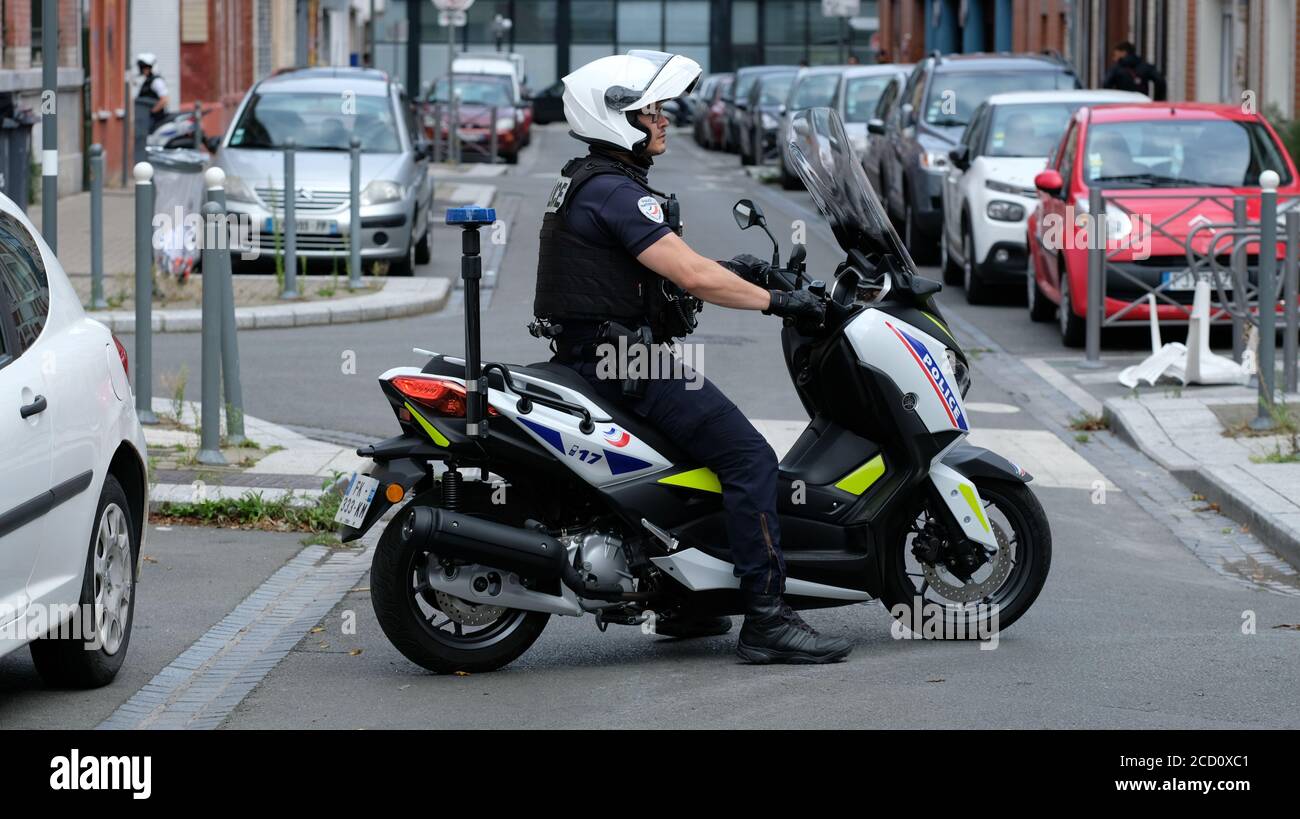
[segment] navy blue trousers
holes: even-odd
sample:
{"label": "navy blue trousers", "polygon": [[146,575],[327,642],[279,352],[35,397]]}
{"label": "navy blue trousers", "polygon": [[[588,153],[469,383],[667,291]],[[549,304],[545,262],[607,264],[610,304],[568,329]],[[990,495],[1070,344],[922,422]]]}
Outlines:
{"label": "navy blue trousers", "polygon": [[721,487],[728,544],[742,589],[759,593],[783,593],[786,566],[780,547],[779,521],[776,510],[778,462],[773,449],[733,402],[702,375],[688,371],[675,377],[648,378],[645,393],[640,399],[627,399],[622,393],[620,381],[598,378],[596,362],[561,361],[588,380],[605,400],[617,402],[672,439],[688,455],[717,474]]}

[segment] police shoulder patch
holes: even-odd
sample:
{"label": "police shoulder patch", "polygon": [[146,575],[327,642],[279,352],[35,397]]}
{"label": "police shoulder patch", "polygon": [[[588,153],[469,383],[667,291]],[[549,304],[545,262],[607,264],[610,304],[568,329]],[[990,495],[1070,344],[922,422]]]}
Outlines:
{"label": "police shoulder patch", "polygon": [[645,217],[653,222],[661,224],[664,222],[664,213],[659,201],[652,196],[647,195],[638,200],[638,207]]}

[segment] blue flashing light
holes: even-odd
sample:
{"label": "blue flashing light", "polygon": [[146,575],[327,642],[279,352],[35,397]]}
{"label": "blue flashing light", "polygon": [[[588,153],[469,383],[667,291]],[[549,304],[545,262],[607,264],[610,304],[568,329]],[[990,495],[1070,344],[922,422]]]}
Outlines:
{"label": "blue flashing light", "polygon": [[464,224],[493,224],[496,220],[495,209],[472,206],[448,208],[445,223],[449,225]]}

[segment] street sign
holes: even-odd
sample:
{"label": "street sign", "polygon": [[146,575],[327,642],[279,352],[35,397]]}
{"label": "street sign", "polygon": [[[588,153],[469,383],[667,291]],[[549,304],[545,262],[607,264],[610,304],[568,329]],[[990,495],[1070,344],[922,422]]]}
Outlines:
{"label": "street sign", "polygon": [[445,10],[439,12],[438,19],[439,26],[445,27],[449,26],[458,27],[464,27],[467,23],[467,15],[465,11],[461,10]]}
{"label": "street sign", "polygon": [[857,16],[860,12],[860,0],[822,0],[822,6],[823,16],[828,17],[852,17]]}

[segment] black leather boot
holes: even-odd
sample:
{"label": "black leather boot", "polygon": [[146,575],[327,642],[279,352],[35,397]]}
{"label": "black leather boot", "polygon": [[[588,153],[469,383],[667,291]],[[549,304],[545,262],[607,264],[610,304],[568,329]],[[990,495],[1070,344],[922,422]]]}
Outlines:
{"label": "black leather boot", "polygon": [[732,629],[731,617],[719,616],[703,616],[686,614],[657,620],[655,624],[655,635],[681,639],[724,635]]}
{"label": "black leather boot", "polygon": [[742,592],[746,612],[737,647],[737,655],[750,662],[762,664],[771,663],[812,664],[836,662],[847,656],[853,647],[848,639],[821,635],[799,617],[797,613],[786,604],[780,595]]}

